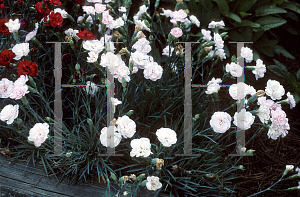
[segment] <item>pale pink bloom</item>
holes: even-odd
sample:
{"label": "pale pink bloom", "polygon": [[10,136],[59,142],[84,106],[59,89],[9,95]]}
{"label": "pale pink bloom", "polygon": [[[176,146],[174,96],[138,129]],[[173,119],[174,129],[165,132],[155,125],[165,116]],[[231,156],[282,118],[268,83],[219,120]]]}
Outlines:
{"label": "pale pink bloom", "polygon": [[210,125],[216,133],[225,133],[229,128],[230,130],[231,124],[231,116],[226,112],[215,112],[212,116],[210,121]]}
{"label": "pale pink bloom", "polygon": [[172,31],[170,32],[173,36],[177,38],[181,37],[183,33],[181,29],[177,27],[174,28],[170,30]]}
{"label": "pale pink bloom", "polygon": [[137,73],[138,71],[138,67],[133,67],[133,69],[132,73]]}
{"label": "pale pink bloom", "polygon": [[96,62],[98,58],[98,56],[99,54],[92,51],[88,53],[89,57],[87,57],[87,62],[92,63]]}
{"label": "pale pink bloom", "polygon": [[185,11],[181,9],[177,11],[174,11],[172,14],[172,19],[176,20],[174,21],[179,21],[184,22],[184,20],[187,16],[188,15],[184,12]]}
{"label": "pale pink bloom", "polygon": [[289,92],[287,94],[287,100],[290,105],[290,109],[294,108],[296,105],[296,103],[293,95]]}
{"label": "pale pink bloom", "polygon": [[162,67],[155,62],[151,62],[147,64],[144,71],[144,77],[147,79],[149,79],[153,81],[157,81],[156,80],[161,78],[163,71]]}
{"label": "pale pink bloom", "polygon": [[33,128],[30,129],[29,134],[28,140],[31,141],[33,141],[35,146],[37,147],[41,146],[41,145],[48,137],[49,129],[49,125],[46,123],[36,123]]}
{"label": "pale pink bloom", "polygon": [[4,79],[0,80],[0,98],[8,98],[12,92],[14,88],[14,82],[11,81],[6,78],[2,78]]}
{"label": "pale pink bloom", "polygon": [[103,13],[106,9],[106,5],[105,4],[97,3],[95,5],[95,12],[98,13]]}
{"label": "pale pink bloom", "polygon": [[10,98],[13,99],[17,100],[23,98],[21,97],[25,96],[25,94],[29,93],[27,84],[26,86],[18,86],[14,87],[13,91],[10,95]]}
{"label": "pale pink bloom", "polygon": [[171,56],[173,51],[174,51],[174,48],[169,46],[168,44],[163,50],[163,51],[162,55]]}
{"label": "pale pink bloom", "polygon": [[276,124],[277,125],[285,125],[287,123],[286,114],[282,109],[278,108],[274,111],[273,109],[271,112],[271,117],[272,115],[271,119],[272,123]]}
{"label": "pale pink bloom", "polygon": [[87,13],[88,14],[96,15],[95,14],[95,8],[92,6],[82,6],[83,11]]}
{"label": "pale pink bloom", "polygon": [[144,69],[146,65],[149,61],[149,56],[145,54],[138,51],[137,51],[133,53],[131,53],[131,58],[135,66],[136,66],[141,69]]}
{"label": "pale pink bloom", "polygon": [[146,54],[150,52],[151,50],[150,42],[145,38],[141,38],[131,47],[134,49],[135,49],[140,52]]}
{"label": "pale pink bloom", "polygon": [[130,71],[128,67],[124,64],[123,64],[119,65],[119,66],[115,68],[113,75],[114,78],[118,78],[118,80],[121,84],[122,83],[122,79],[124,76],[124,80],[125,78],[126,82],[129,82],[130,80],[130,76],[129,78],[130,72]]}
{"label": "pale pink bloom", "polygon": [[109,16],[109,12],[107,11],[106,11],[102,13],[102,23],[108,25],[112,23],[113,22],[113,18],[110,14]]}
{"label": "pale pink bloom", "polygon": [[274,112],[277,108],[282,109],[281,104],[278,104],[274,102],[271,106],[270,109],[270,110],[274,110]]}

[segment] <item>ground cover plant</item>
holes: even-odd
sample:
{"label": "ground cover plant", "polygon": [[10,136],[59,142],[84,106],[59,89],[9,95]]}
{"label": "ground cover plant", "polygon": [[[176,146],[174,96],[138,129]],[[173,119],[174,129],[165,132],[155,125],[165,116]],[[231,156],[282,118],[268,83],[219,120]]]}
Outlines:
{"label": "ground cover plant", "polygon": [[[114,189],[121,196],[135,196],[141,187],[149,189],[149,197],[163,192],[176,196],[237,196],[274,195],[280,191],[292,196],[298,194],[299,162],[282,161],[275,176],[271,176],[273,182],[255,188],[249,187],[241,182],[246,163],[262,151],[253,147],[261,139],[272,145],[284,141],[294,134],[290,115],[299,101],[299,71],[295,77],[287,72],[281,72],[285,66],[275,59],[275,65],[267,65],[263,57],[247,43],[242,46],[227,41],[235,41],[233,29],[238,27],[236,14],[226,11],[227,1],[210,1],[212,5],[201,2],[166,1],[94,0],[61,0],[1,1],[0,35],[1,39],[0,58],[0,129],[1,153],[12,159],[24,159],[29,163],[43,166],[46,174],[55,176],[59,182],[65,179],[71,184],[96,181],[107,184],[107,193]],[[229,21],[208,16],[202,24],[201,15],[192,5],[214,6],[227,16]],[[290,1],[274,1],[263,4],[256,17],[262,15],[265,4],[274,4],[297,13]],[[276,44],[278,53],[291,57],[288,52]],[[237,141],[238,134],[244,134],[245,143]],[[251,26],[254,32],[260,32],[260,27]],[[248,10],[240,10],[246,20]],[[270,70],[287,81],[270,74]],[[234,5],[234,1],[230,1],[229,5]],[[294,12],[290,17],[298,16]],[[274,25],[268,30],[281,25]]]}

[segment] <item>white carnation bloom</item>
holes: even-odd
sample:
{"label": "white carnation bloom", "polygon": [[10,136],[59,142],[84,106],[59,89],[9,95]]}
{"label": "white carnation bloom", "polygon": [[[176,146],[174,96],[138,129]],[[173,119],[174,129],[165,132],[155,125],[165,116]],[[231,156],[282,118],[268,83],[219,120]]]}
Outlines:
{"label": "white carnation bloom", "polygon": [[283,138],[288,132],[286,131],[290,129],[290,128],[288,123],[284,125],[277,125],[272,123],[269,129],[267,134],[269,138],[274,139],[272,140],[276,140],[279,136],[280,138],[280,134]]}
{"label": "white carnation bloom", "polygon": [[208,28],[216,28],[216,27],[221,29],[224,28],[225,24],[222,19],[220,22],[217,22],[213,21],[210,23],[209,24]]}
{"label": "white carnation bloom", "polygon": [[146,20],[140,21],[142,20],[137,20],[136,19],[135,24],[141,26],[141,30],[145,29],[146,31],[151,32],[151,30],[146,26],[145,21]]}
{"label": "white carnation bloom", "polygon": [[[114,147],[118,146],[122,138],[121,134],[117,132],[117,128],[114,126],[109,126],[109,128],[105,127],[101,130],[100,141],[103,146],[108,147],[114,148]],[[113,136],[113,144],[110,144],[110,141]],[[113,130],[113,134],[110,134],[109,131],[111,129]]]}
{"label": "white carnation bloom", "polygon": [[235,77],[241,77],[243,73],[243,69],[240,65],[233,62],[232,61],[229,65],[227,62],[226,68],[226,72],[230,72],[231,75]]}
{"label": "white carnation bloom", "polygon": [[211,41],[212,37],[211,35],[211,31],[203,29],[202,28],[201,32],[203,35],[204,36],[203,39],[207,41]]}
{"label": "white carnation bloom", "polygon": [[200,22],[197,18],[196,16],[192,15],[190,17],[191,22],[197,26],[198,28],[200,26]]}
{"label": "white carnation bloom", "polygon": [[254,73],[255,75],[256,80],[258,80],[258,78],[263,78],[264,76],[265,71],[266,73],[266,66],[264,65],[262,60],[261,59],[257,59],[256,62],[255,70],[252,71],[253,75]]}
{"label": "white carnation bloom", "polygon": [[144,77],[147,79],[149,79],[153,81],[157,81],[156,80],[161,78],[162,76],[163,71],[162,67],[155,62],[149,62],[146,66],[143,73],[144,73]]}
{"label": "white carnation bloom", "polygon": [[272,100],[280,100],[285,93],[285,89],[283,87],[279,82],[275,80],[271,80],[269,79],[267,83],[267,85],[265,89],[266,94],[271,97]]}
{"label": "white carnation bloom", "polygon": [[236,112],[234,116],[234,120],[233,123],[242,130],[246,130],[250,128],[253,123],[255,119],[255,115],[254,117],[250,112],[246,112],[246,110],[244,107],[240,112]]}
{"label": "white carnation bloom", "polygon": [[95,5],[95,12],[99,14],[105,12],[106,8],[106,5],[105,4],[97,3]]}
{"label": "white carnation bloom", "polygon": [[175,131],[171,129],[167,128],[161,128],[157,130],[156,133],[158,140],[164,145],[162,146],[169,147],[177,142],[177,135]]}
{"label": "white carnation bloom", "polygon": [[86,88],[84,90],[89,94],[93,96],[95,95],[99,88],[96,84],[90,81],[87,81],[86,84]]}
{"label": "white carnation bloom", "polygon": [[219,91],[221,86],[218,84],[222,82],[223,81],[219,78],[215,79],[214,77],[210,80],[212,81],[209,81],[207,85],[208,85],[207,87],[207,91],[204,92],[207,94],[219,93],[217,92]]}
{"label": "white carnation bloom", "polygon": [[100,53],[104,48],[104,43],[103,41],[95,40],[85,40],[87,41],[83,41],[82,45],[84,49],[89,50],[87,51],[91,51],[95,53]]}
{"label": "white carnation bloom", "polygon": [[69,28],[69,29],[64,31],[64,33],[68,36],[69,36],[73,37],[77,40],[81,39],[75,34],[79,33],[79,30],[74,30],[76,29]]}
{"label": "white carnation bloom", "polygon": [[131,58],[135,66],[136,66],[141,69],[145,69],[146,64],[149,62],[149,56],[145,54],[138,51],[137,51],[133,53],[131,53]]}
{"label": "white carnation bloom", "polygon": [[133,49],[137,49],[135,50],[145,54],[149,53],[151,50],[150,42],[145,38],[140,38],[132,47]]}
{"label": "white carnation bloom", "polygon": [[245,58],[246,63],[250,63],[253,59],[253,52],[250,48],[246,47],[242,47],[241,50],[241,57]]}
{"label": "white carnation bloom", "polygon": [[87,57],[87,62],[92,63],[96,62],[98,58],[99,54],[100,53],[96,53],[92,51],[88,53],[89,57]]}
{"label": "white carnation bloom", "polygon": [[156,190],[161,188],[162,187],[162,183],[159,181],[159,177],[155,176],[148,176],[147,179],[146,186],[148,190],[152,190],[156,191]]}
{"label": "white carnation bloom", "polygon": [[147,138],[141,138],[139,139],[133,139],[130,144],[132,148],[132,152],[131,150],[130,155],[132,157],[136,156],[137,157],[147,157],[151,154],[154,154],[151,151],[151,147],[150,140]]}
{"label": "white carnation bloom", "polygon": [[173,12],[172,10],[166,9],[168,10],[163,9],[163,13],[162,13],[159,15],[163,15],[167,17],[171,17]]}
{"label": "white carnation bloom", "polygon": [[5,24],[8,28],[10,33],[12,33],[17,32],[20,28],[20,24],[19,19],[14,19],[16,20],[9,19],[9,22],[5,23]]}
{"label": "white carnation bloom", "polygon": [[0,117],[1,121],[7,121],[7,124],[12,124],[14,120],[14,119],[18,117],[19,109],[19,105],[13,105],[9,104],[5,106],[0,113]]}
{"label": "white carnation bloom", "polygon": [[64,9],[56,8],[53,10],[56,14],[56,12],[61,14],[62,18],[67,18],[68,14]]}
{"label": "white carnation bloom", "polygon": [[111,69],[110,71],[113,72],[114,78],[118,78],[118,80],[121,84],[122,82],[122,78],[123,78],[127,81],[125,82],[129,82],[130,80],[130,76],[129,78],[130,72],[130,70],[129,69],[122,60],[119,61],[121,61],[124,63],[121,63],[118,67],[114,67],[116,68],[112,71]]}
{"label": "white carnation bloom", "polygon": [[33,128],[30,129],[29,134],[28,140],[31,141],[33,141],[35,146],[37,147],[41,146],[41,145],[48,137],[49,129],[49,125],[46,123],[36,123]]}
{"label": "white carnation bloom", "polygon": [[173,51],[174,51],[174,48],[169,46],[168,44],[163,50],[163,51],[162,55],[171,56]]}
{"label": "white carnation bloom", "polygon": [[123,6],[122,6],[118,8],[119,12],[126,12],[126,8]]}
{"label": "white carnation bloom", "polygon": [[226,55],[224,49],[217,49],[215,53],[220,59],[222,62],[224,58],[225,59],[226,59]]}
{"label": "white carnation bloom", "polygon": [[262,103],[257,111],[257,115],[262,123],[265,124],[267,124],[269,119],[270,119],[270,111],[269,106],[265,103],[263,103],[263,105]]}
{"label": "white carnation bloom", "polygon": [[210,121],[210,125],[213,129],[215,132],[220,133],[225,133],[231,126],[231,116],[226,112],[215,112],[212,116]]}
{"label": "white carnation bloom", "polygon": [[117,124],[117,128],[118,130],[124,138],[131,138],[136,132],[136,123],[132,120],[126,115],[123,116],[118,118],[116,124]]}
{"label": "white carnation bloom", "polygon": [[224,42],[221,37],[220,34],[216,33],[214,33],[214,37],[215,45],[217,49],[222,49],[224,46]]}
{"label": "white carnation bloom", "polygon": [[116,98],[111,97],[111,101],[114,106],[116,106],[123,103],[121,102],[123,101],[121,101]]}
{"label": "white carnation bloom", "polygon": [[[93,22],[93,20],[91,16],[88,16],[85,22],[88,24],[92,24]],[[82,15],[84,16],[79,16],[77,20],[77,23],[79,23],[79,21],[82,21],[86,14]]]}
{"label": "white carnation bloom", "polygon": [[83,11],[87,13],[88,14],[96,15],[95,14],[95,8],[92,6],[82,6]]}
{"label": "white carnation bloom", "polygon": [[9,97],[12,92],[14,88],[14,82],[7,79],[8,78],[4,78],[0,80],[0,98],[9,98]]}
{"label": "white carnation bloom", "polygon": [[12,59],[19,60],[24,56],[27,56],[30,51],[29,47],[29,43],[19,43],[21,44],[17,44],[12,48],[12,52],[14,52],[16,56]]}
{"label": "white carnation bloom", "polygon": [[249,86],[243,82],[239,82],[238,84],[234,84],[229,87],[229,93],[231,97],[235,100],[239,100],[245,98],[245,97],[247,94],[254,95],[256,93],[255,89],[251,86]]}

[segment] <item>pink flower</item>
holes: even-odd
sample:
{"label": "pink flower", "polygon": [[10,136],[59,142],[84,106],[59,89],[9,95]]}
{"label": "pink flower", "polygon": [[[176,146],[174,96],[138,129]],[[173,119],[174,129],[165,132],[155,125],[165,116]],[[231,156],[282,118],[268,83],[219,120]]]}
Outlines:
{"label": "pink flower", "polygon": [[173,36],[177,38],[181,37],[183,33],[181,29],[177,27],[174,28],[170,30],[172,31],[170,32]]}
{"label": "pink flower", "polygon": [[184,22],[184,20],[187,16],[188,15],[184,12],[185,11],[181,9],[177,11],[175,11],[172,13],[172,17],[174,20],[172,21],[177,21],[175,23],[178,21]]}
{"label": "pink flower", "polygon": [[103,13],[106,9],[106,5],[104,4],[99,3],[95,4],[95,12],[98,13]]}
{"label": "pink flower", "polygon": [[28,86],[26,85],[24,86],[15,86],[13,91],[10,96],[11,99],[16,99],[14,100],[21,99],[25,94],[29,93],[28,88]]}
{"label": "pink flower", "polygon": [[113,21],[113,17],[109,15],[109,12],[103,12],[102,17],[102,23],[108,25],[112,23]]}
{"label": "pink flower", "polygon": [[271,117],[272,124],[273,123],[277,125],[285,125],[287,122],[286,114],[282,109],[278,108],[274,111],[273,109],[271,112],[272,119]]}
{"label": "pink flower", "polygon": [[138,72],[138,68],[137,67],[133,67],[133,69],[132,73],[137,73]]}

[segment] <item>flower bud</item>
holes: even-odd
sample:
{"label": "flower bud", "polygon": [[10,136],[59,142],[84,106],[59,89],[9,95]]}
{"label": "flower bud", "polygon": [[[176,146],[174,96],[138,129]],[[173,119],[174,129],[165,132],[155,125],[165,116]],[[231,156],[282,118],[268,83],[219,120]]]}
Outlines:
{"label": "flower bud", "polygon": [[89,125],[93,125],[93,121],[92,120],[88,118],[87,121]]}
{"label": "flower bud", "polygon": [[114,173],[110,172],[111,173],[111,177],[115,182],[117,179],[117,178]]}
{"label": "flower bud", "polygon": [[75,68],[78,72],[80,69],[80,65],[78,63],[75,65]]}
{"label": "flower bud", "polygon": [[18,118],[15,120],[15,123],[19,125],[23,123],[22,119]]}
{"label": "flower bud", "polygon": [[247,150],[246,154],[254,154],[252,153],[256,150],[250,149],[248,150]]}
{"label": "flower bud", "polygon": [[143,179],[144,177],[145,179],[145,174],[141,174],[137,177],[137,181],[139,181]]}
{"label": "flower bud", "polygon": [[132,115],[134,112],[134,110],[130,110],[125,114],[128,116]]}
{"label": "flower bud", "polygon": [[283,174],[284,177],[289,171],[294,169],[294,166],[292,165],[286,165],[286,168]]}

